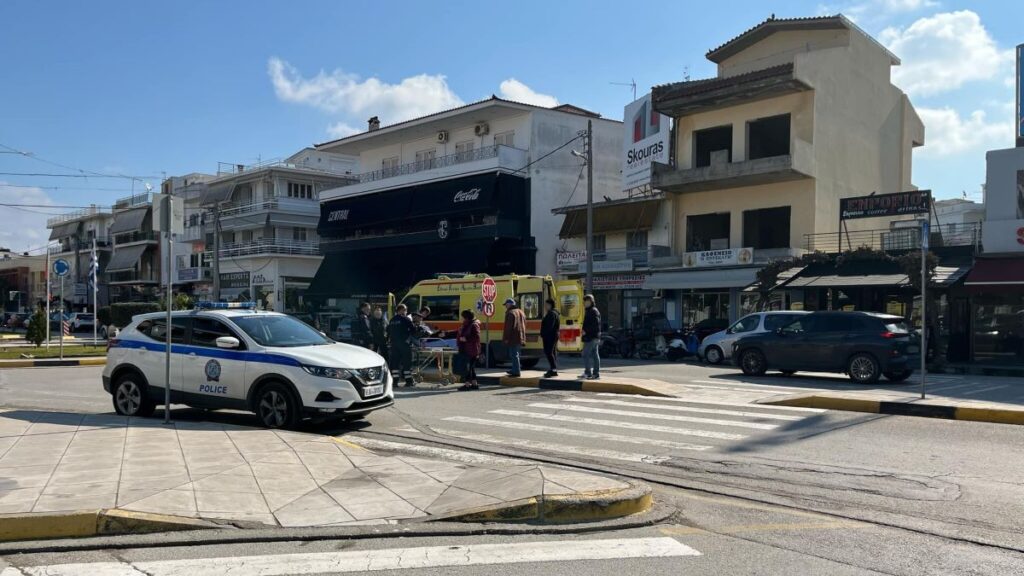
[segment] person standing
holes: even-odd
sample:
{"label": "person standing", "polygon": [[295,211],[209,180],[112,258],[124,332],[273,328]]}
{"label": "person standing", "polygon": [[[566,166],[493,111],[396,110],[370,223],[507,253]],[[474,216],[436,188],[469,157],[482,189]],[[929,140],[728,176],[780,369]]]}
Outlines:
{"label": "person standing", "polygon": [[472,311],[467,309],[461,313],[463,322],[457,332],[457,343],[459,354],[463,356],[466,363],[465,384],[458,389],[465,391],[479,389],[475,369],[478,358],[481,352],[481,328]]}
{"label": "person standing", "polygon": [[370,312],[371,308],[369,303],[364,301],[360,304],[357,315],[352,324],[352,336],[355,344],[368,349],[372,347],[372,339],[370,317]]}
{"label": "person standing", "polygon": [[415,385],[411,374],[412,362],[412,350],[411,346],[415,331],[415,327],[408,315],[408,308],[403,304],[399,304],[396,308],[396,312],[388,325],[388,335],[390,342],[390,348],[389,357],[392,363],[392,367],[398,370],[399,379],[404,379],[406,387],[411,387]]}
{"label": "person standing", "polygon": [[506,313],[504,321],[503,342],[506,346],[511,364],[511,368],[506,374],[513,377],[519,377],[521,373],[521,350],[526,338],[526,318],[522,310],[518,308],[514,299],[508,297],[504,302]]}
{"label": "person standing", "polygon": [[549,369],[543,376],[550,378],[558,375],[557,368],[557,345],[559,336],[560,322],[560,316],[556,308],[555,300],[548,298],[545,303],[546,311],[541,323],[541,336],[545,355],[549,364]]}
{"label": "person standing", "polygon": [[379,354],[383,356],[387,359],[387,350],[386,323],[381,306],[376,306],[373,310],[370,320],[370,327],[372,342],[372,349]]}
{"label": "person standing", "polygon": [[585,370],[580,378],[596,380],[600,378],[600,360],[599,351],[601,331],[601,315],[595,304],[594,296],[588,293],[584,298],[585,313],[582,326],[583,356]]}

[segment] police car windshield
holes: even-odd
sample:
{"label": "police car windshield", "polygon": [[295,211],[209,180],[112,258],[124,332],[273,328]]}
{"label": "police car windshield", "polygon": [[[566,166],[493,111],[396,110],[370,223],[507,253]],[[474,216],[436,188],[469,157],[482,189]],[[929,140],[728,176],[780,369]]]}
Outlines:
{"label": "police car windshield", "polygon": [[290,316],[253,315],[232,318],[235,324],[260,345],[271,347],[293,347],[331,344],[330,340],[314,329],[303,322]]}

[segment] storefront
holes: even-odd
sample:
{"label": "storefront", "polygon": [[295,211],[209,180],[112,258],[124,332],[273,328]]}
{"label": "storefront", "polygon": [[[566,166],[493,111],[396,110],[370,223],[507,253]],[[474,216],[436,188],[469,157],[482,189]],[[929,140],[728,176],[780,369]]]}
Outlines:
{"label": "storefront", "polygon": [[726,325],[740,317],[757,297],[756,293],[744,293],[744,289],[755,282],[758,266],[753,266],[753,250],[748,248],[686,253],[683,258],[684,270],[658,271],[651,274],[645,285],[646,289],[658,291],[666,302],[666,313],[673,325],[679,327],[699,325],[704,326],[717,326]]}
{"label": "storefront", "polygon": [[971,359],[980,364],[1024,366],[1024,257],[977,259],[964,284],[970,295],[970,317]]}

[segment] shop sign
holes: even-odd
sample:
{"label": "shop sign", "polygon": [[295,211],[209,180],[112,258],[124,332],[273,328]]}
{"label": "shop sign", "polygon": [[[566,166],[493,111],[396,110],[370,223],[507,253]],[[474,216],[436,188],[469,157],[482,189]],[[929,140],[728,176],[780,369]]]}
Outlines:
{"label": "shop sign", "polygon": [[624,108],[624,147],[622,159],[623,191],[650,184],[652,162],[668,164],[670,124],[669,117],[654,111],[650,92]]}
{"label": "shop sign", "polygon": [[592,264],[592,272],[621,272],[633,270],[633,259],[624,259],[622,260],[617,260],[595,261]]}
{"label": "shop sign", "polygon": [[199,274],[199,268],[189,267],[191,268],[183,268],[178,270],[178,281],[193,281],[198,280]]}
{"label": "shop sign", "polygon": [[594,276],[593,281],[593,289],[598,290],[625,289],[642,289],[647,277],[645,274],[615,274],[611,275]]}
{"label": "shop sign", "polygon": [[1024,252],[1024,219],[1019,220],[986,220],[982,229],[982,243],[986,253],[1015,253]]}
{"label": "shop sign", "polygon": [[840,199],[840,220],[904,215],[913,214],[928,214],[931,204],[931,194],[930,190],[913,191],[846,198]]}
{"label": "shop sign", "polygon": [[737,248],[731,249],[715,250],[685,253],[683,260],[683,265],[686,268],[699,267],[708,267],[738,265],[748,265],[753,263],[754,259],[754,248]]}
{"label": "shop sign", "polygon": [[556,269],[559,273],[572,272],[577,272],[580,268],[580,264],[586,261],[586,250],[580,251],[560,251],[556,252]]}
{"label": "shop sign", "polygon": [[242,272],[220,273],[220,287],[225,289],[244,288],[248,288],[250,285],[250,273],[247,271]]}

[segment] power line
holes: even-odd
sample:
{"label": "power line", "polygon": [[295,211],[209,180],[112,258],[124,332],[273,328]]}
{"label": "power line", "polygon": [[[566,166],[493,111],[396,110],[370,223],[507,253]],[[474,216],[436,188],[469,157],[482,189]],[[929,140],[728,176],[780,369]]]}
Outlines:
{"label": "power line", "polygon": [[134,176],[124,175],[102,174],[69,174],[47,173],[11,172],[0,172],[0,175],[11,176],[45,177],[64,178],[100,178],[127,179],[139,181],[146,179],[158,179],[162,177],[158,176]]}
{"label": "power line", "polygon": [[83,174],[88,174],[96,177],[123,178],[133,180],[140,180],[144,178],[157,178],[156,176],[148,177],[136,176],[132,176],[121,174],[111,174],[98,172],[79,168],[56,162],[42,158],[31,152],[26,152],[10,146],[0,143],[0,147],[4,148],[14,154],[16,154],[50,165],[75,171]]}
{"label": "power line", "polygon": [[541,161],[573,143],[584,136],[583,134],[578,134],[578,135],[556,148],[516,170],[513,172],[522,172],[526,170],[532,165]]}
{"label": "power line", "polygon": [[101,191],[110,192],[131,193],[131,189],[117,188],[78,187],[70,186],[43,186],[27,184],[22,184],[0,183],[0,188],[33,188],[43,190],[50,190],[59,191],[63,190],[74,191]]}

